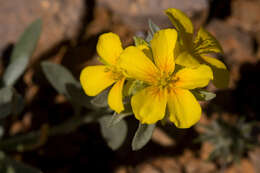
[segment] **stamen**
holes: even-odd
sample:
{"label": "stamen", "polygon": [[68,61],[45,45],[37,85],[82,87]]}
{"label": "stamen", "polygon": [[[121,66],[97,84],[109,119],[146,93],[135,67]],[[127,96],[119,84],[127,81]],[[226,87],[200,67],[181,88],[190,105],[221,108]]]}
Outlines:
{"label": "stamen", "polygon": [[170,91],[173,87],[174,89],[175,84],[179,79],[179,78],[175,76],[173,75],[175,74],[171,73],[162,72],[158,77],[156,86],[161,89],[167,89],[165,90]]}

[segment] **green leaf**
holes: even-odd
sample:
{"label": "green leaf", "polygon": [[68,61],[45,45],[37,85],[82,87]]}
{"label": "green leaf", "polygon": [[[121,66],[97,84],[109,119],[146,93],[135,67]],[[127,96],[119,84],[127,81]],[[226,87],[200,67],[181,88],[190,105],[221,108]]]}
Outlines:
{"label": "green leaf", "polygon": [[91,97],[87,96],[84,92],[81,86],[80,86],[73,84],[68,84],[66,87],[67,92],[72,103],[73,103],[79,106],[85,107],[89,109],[92,109],[93,107],[90,102],[91,101]]}
{"label": "green leaf", "polygon": [[1,138],[3,137],[5,131],[2,125],[0,123],[0,140],[1,142]]}
{"label": "green leaf", "polygon": [[153,36],[156,32],[160,30],[159,26],[157,26],[157,25],[153,23],[151,19],[149,19],[148,22],[149,28],[152,35]]}
{"label": "green leaf", "polygon": [[123,119],[128,116],[132,115],[134,113],[130,112],[127,112],[118,114],[115,112],[113,116],[111,118],[108,126],[111,127],[115,125],[121,121]]}
{"label": "green leaf", "polygon": [[152,31],[148,31],[147,37],[146,37],[145,41],[149,43],[150,43],[151,39],[152,41],[153,36],[151,32]]}
{"label": "green leaf", "polygon": [[148,44],[143,38],[134,36],[133,38],[134,40],[135,46],[144,45],[148,45]]}
{"label": "green leaf", "polygon": [[134,95],[134,94],[143,89],[146,87],[147,87],[146,84],[139,80],[133,80],[131,81],[130,79],[130,81],[126,83],[126,87],[125,87],[126,89],[125,94],[128,96]]}
{"label": "green leaf", "polygon": [[193,95],[195,96],[197,100],[202,101],[208,101],[213,99],[217,96],[215,95],[217,94],[210,92],[200,89],[196,89],[198,90],[192,90]]}
{"label": "green leaf", "polygon": [[14,115],[18,115],[23,111],[25,104],[24,100],[21,94],[20,94],[14,89],[13,88],[14,92],[14,93],[12,101],[13,106],[12,111],[12,112]]}
{"label": "green leaf", "polygon": [[11,114],[13,114],[17,115],[21,113],[23,109],[25,104],[23,99],[22,97],[14,88],[10,87],[7,87],[0,89],[0,119],[5,117]]}
{"label": "green leaf", "polygon": [[113,126],[112,127],[108,127],[110,120],[112,116],[110,115],[102,117],[99,120],[100,125],[101,129],[101,132],[103,137],[107,143],[108,146],[113,150],[117,150],[123,143],[127,135],[127,125],[125,121],[126,120],[122,120]]}
{"label": "green leaf", "polygon": [[214,36],[207,31],[202,27],[199,30],[197,35],[194,41],[193,50],[192,50],[194,53],[199,55],[213,53],[223,53],[223,50],[221,46]]}
{"label": "green leaf", "polygon": [[41,171],[26,165],[17,161],[13,160],[10,158],[4,155],[4,153],[0,152],[0,172],[3,173],[42,173]]}
{"label": "green leaf", "polygon": [[10,114],[11,114],[12,110],[12,100],[14,93],[13,94],[13,89],[10,87],[4,87],[6,88],[1,88],[0,91],[0,119],[4,118]]}
{"label": "green leaf", "polygon": [[66,96],[67,98],[75,107],[77,109],[78,106],[81,106],[92,109],[92,107],[90,103],[91,98],[86,95],[83,90],[80,84],[74,77],[68,69],[63,66],[62,65],[49,62],[43,62],[42,61],[41,66],[45,75],[47,79],[56,90],[57,92]]}
{"label": "green leaf", "polygon": [[69,98],[70,98],[70,96],[67,88],[72,85],[77,87],[81,87],[79,83],[70,72],[68,69],[63,66],[62,65],[49,62],[43,62],[42,61],[41,66],[45,75],[47,79],[56,90],[58,93],[63,94]]}
{"label": "green leaf", "polygon": [[143,124],[139,123],[139,126],[136,132],[132,142],[132,149],[135,151],[141,149],[143,147],[148,143],[152,136],[154,129],[156,125],[154,124],[149,125],[145,124]]}
{"label": "green leaf", "polygon": [[8,86],[10,85],[14,85],[15,83],[25,70],[31,56],[35,48],[40,37],[41,30],[42,26],[42,22],[41,19],[38,19],[35,21],[27,28],[19,39],[19,40],[16,44],[12,53],[10,63],[5,71],[3,75],[3,81],[4,85]]}
{"label": "green leaf", "polygon": [[91,104],[98,108],[103,108],[108,107],[108,103],[107,101],[108,95],[110,88],[106,89],[96,96],[91,100]]}

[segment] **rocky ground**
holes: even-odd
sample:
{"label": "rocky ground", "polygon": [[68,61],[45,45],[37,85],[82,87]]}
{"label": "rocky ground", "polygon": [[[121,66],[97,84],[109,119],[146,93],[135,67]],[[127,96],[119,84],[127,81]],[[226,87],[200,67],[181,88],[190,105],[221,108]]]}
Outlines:
{"label": "rocky ground", "polygon": [[[227,65],[231,73],[230,87],[226,90],[216,90],[217,96],[208,106],[215,104],[219,106],[228,117],[232,117],[242,114],[248,114],[250,118],[259,121],[259,103],[256,98],[260,96],[258,80],[260,73],[260,0],[196,0],[196,4],[188,0],[95,0],[43,0],[39,1],[31,0],[16,0],[8,1],[0,0],[0,58],[0,75],[5,67],[14,44],[27,25],[40,16],[43,20],[43,31],[39,43],[28,68],[21,81],[16,86],[26,99],[26,108],[21,117],[12,119],[8,131],[10,136],[28,132],[39,128],[44,124],[58,124],[68,118],[73,109],[63,96],[58,95],[43,76],[39,65],[40,61],[47,60],[62,64],[69,68],[77,78],[82,68],[87,65],[97,64],[95,48],[98,36],[104,32],[111,31],[119,34],[125,46],[133,43],[132,36],[137,35],[145,35],[147,30],[147,18],[151,19],[162,28],[171,26],[167,18],[161,11],[166,8],[173,7],[183,10],[190,16],[196,27],[203,25],[219,40],[224,50],[224,54],[221,58]],[[153,135],[153,139],[143,150],[136,152],[131,152],[129,140],[119,151],[113,152],[108,148],[100,135],[98,125],[94,124],[81,127],[76,132],[66,135],[49,138],[46,144],[34,150],[22,153],[9,153],[16,159],[41,169],[45,173],[62,173],[79,172],[93,170],[97,172],[132,173],[214,173],[222,171],[226,173],[260,173],[260,148],[256,147],[245,156],[239,164],[232,164],[222,170],[216,163],[206,161],[212,147],[209,143],[195,144],[191,141],[201,132],[197,128],[181,131],[175,130],[176,136],[166,133],[158,127]],[[212,118],[208,118],[206,111],[200,123],[209,123]]]}

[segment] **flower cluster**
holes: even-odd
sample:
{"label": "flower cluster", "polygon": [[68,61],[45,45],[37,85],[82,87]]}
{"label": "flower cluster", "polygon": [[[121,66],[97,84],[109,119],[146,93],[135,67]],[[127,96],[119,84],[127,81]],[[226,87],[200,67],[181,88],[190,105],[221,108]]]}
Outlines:
{"label": "flower cluster", "polygon": [[[148,124],[153,124],[160,120],[168,120],[173,123],[179,128],[189,128],[200,120],[201,113],[201,109],[200,105],[193,94],[190,90],[206,87],[212,79],[216,87],[222,88],[227,86],[228,78],[228,72],[226,66],[220,61],[209,56],[210,53],[222,53],[221,47],[214,37],[204,29],[200,28],[197,35],[194,37],[193,25],[188,17],[182,11],[172,8],[165,10],[175,29],[161,29],[154,33],[152,39],[148,42],[142,39],[139,44],[123,49],[120,39],[115,33],[105,33],[100,36],[97,45],[97,52],[101,59],[104,65],[91,66],[83,69],[80,77],[80,81],[86,94],[90,96],[94,96],[110,86],[112,86],[108,95],[108,104],[110,108],[119,113],[125,110],[123,100],[125,95],[123,90],[128,90],[127,94],[131,99],[131,107],[134,115],[141,123]],[[139,85],[139,87],[134,86]]]}

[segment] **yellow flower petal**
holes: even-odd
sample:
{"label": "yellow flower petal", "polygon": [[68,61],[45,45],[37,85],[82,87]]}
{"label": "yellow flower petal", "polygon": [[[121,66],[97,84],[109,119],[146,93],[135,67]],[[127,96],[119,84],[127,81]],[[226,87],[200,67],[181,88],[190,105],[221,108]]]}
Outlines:
{"label": "yellow flower petal", "polygon": [[227,69],[225,64],[219,60],[215,58],[207,56],[201,56],[202,59],[208,64],[220,69]]}
{"label": "yellow flower petal", "polygon": [[123,87],[125,79],[126,78],[124,78],[120,80],[115,83],[109,92],[108,97],[108,104],[110,107],[110,108],[114,110],[118,113],[122,112],[124,110],[123,99],[123,95],[122,97],[123,91]]}
{"label": "yellow flower petal", "polygon": [[109,64],[111,65],[115,65],[118,58],[122,51],[123,51],[121,42],[119,36],[115,34],[110,32],[111,33],[106,33],[101,35],[99,38],[97,45],[97,52],[99,56]]}
{"label": "yellow flower petal", "polygon": [[175,82],[175,86],[179,88],[189,89],[193,89],[197,88],[204,87],[207,85],[208,85],[209,81],[213,79],[213,75],[212,71],[209,66],[205,65],[200,65],[199,67],[195,68],[185,68],[178,71],[175,75],[175,77],[177,81]]}
{"label": "yellow flower petal", "polygon": [[199,54],[219,53],[223,53],[223,51],[221,46],[218,41],[217,41],[213,35],[212,35],[202,27],[199,30],[197,35],[194,41],[193,50],[194,53]]}
{"label": "yellow flower petal", "polygon": [[172,23],[176,28],[178,31],[193,34],[193,25],[191,21],[187,15],[180,10],[173,8],[167,8],[169,9],[165,10],[166,15],[168,16]]}
{"label": "yellow flower petal", "polygon": [[211,68],[213,72],[214,79],[213,80],[213,84],[218,88],[227,88],[229,83],[229,72],[224,63],[223,63],[219,60],[218,59],[207,56],[201,56],[201,57]]}
{"label": "yellow flower petal", "polygon": [[152,87],[148,87],[140,91],[135,95],[132,97],[131,102],[132,108],[136,118],[142,123],[149,124],[153,124],[160,120],[164,118],[167,100],[167,95],[165,91],[164,90],[160,90],[156,88]]}
{"label": "yellow flower petal", "polygon": [[184,45],[189,47],[191,46],[194,30],[193,25],[191,21],[187,15],[181,11],[177,9],[173,8],[167,8],[169,9],[165,10],[166,15],[168,16],[171,21],[173,25],[177,30],[180,35],[180,39]]}
{"label": "yellow flower petal", "polygon": [[176,127],[181,128],[189,128],[200,120],[201,112],[201,108],[199,104],[195,98],[190,91],[183,89],[177,88],[168,94],[168,103],[167,105],[170,113],[169,120],[174,123]]}
{"label": "yellow flower petal", "polygon": [[175,63],[183,66],[186,67],[196,67],[200,65],[200,63],[197,58],[196,58],[189,53],[190,52],[185,51],[181,53],[177,56],[177,57],[175,61],[177,62]]}
{"label": "yellow flower petal", "polygon": [[96,66],[91,66],[85,67],[82,71],[80,75],[80,82],[86,94],[90,96],[94,96],[98,94],[105,89],[114,83],[116,81],[112,78],[110,70],[109,72],[107,68],[107,67],[103,65],[100,65]]}
{"label": "yellow flower petal", "polygon": [[173,72],[174,70],[175,63],[174,60],[174,50],[177,39],[177,33],[175,29],[163,29],[165,30],[160,30],[154,34],[153,38],[151,41],[151,46],[155,63],[160,70],[162,71],[169,72]]}
{"label": "yellow flower petal", "polygon": [[158,71],[158,70],[151,60],[138,48],[133,46],[130,46],[124,50],[120,56],[119,65],[123,70],[125,70],[127,76],[133,78],[151,83],[155,82],[155,76],[157,75]]}

